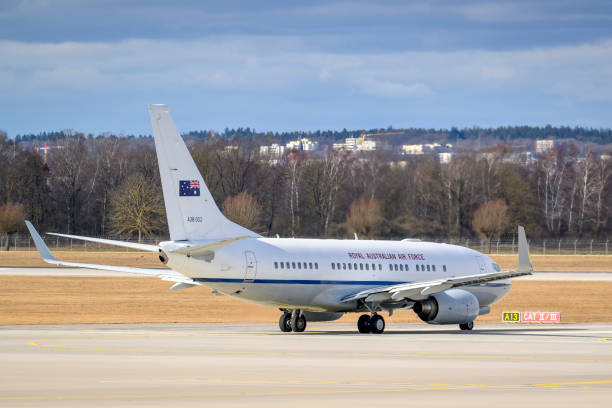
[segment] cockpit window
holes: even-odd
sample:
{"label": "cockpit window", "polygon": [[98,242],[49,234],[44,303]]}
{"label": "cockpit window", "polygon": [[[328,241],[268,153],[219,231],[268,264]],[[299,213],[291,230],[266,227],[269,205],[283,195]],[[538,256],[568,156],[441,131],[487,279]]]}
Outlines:
{"label": "cockpit window", "polygon": [[502,270],[500,268],[496,263],[492,263],[492,266],[494,270],[498,272]]}

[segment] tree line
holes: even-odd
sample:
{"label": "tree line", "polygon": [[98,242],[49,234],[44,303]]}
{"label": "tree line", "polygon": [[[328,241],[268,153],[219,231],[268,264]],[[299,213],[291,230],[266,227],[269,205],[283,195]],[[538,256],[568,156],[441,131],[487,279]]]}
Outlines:
{"label": "tree line", "polygon": [[[484,128],[476,127],[459,129],[455,127],[448,129],[420,128],[397,128],[391,127],[374,129],[295,131],[274,132],[257,130],[249,127],[243,128],[225,128],[221,133],[213,130],[193,130],[183,135],[191,138],[202,139],[213,136],[223,138],[227,140],[240,139],[260,143],[269,143],[274,142],[283,143],[300,138],[307,137],[324,145],[332,144],[350,137],[358,137],[364,133],[391,133],[395,135],[386,141],[396,145],[407,143],[421,143],[425,140],[431,140],[454,143],[461,142],[489,141],[510,144],[522,141],[533,141],[538,139],[573,140],[579,143],[590,143],[602,145],[612,144],[612,129],[597,129],[591,128],[562,126],[558,127],[548,126],[505,126],[494,128]],[[42,132],[38,134],[18,134],[15,138],[17,143],[56,141],[77,133],[73,129],[64,131]],[[151,135],[126,135],[127,138],[151,138]],[[87,138],[94,138],[94,134],[88,134]]]}
{"label": "tree line", "polygon": [[[574,145],[556,146],[529,163],[515,162],[512,147],[502,145],[455,155],[450,163],[442,164],[432,155],[399,157],[388,150],[356,153],[326,149],[314,152],[291,151],[279,158],[261,155],[257,143],[249,138],[234,138],[230,141],[218,134],[191,140],[190,150],[215,200],[229,217],[266,236],[352,237],[354,232],[364,238],[508,236],[514,233],[517,224],[525,225],[531,237],[607,237],[612,227],[612,161],[588,151],[582,156]],[[83,235],[120,235],[137,237],[167,234],[162,193],[153,142],[150,138],[128,138],[112,136],[88,137],[78,133],[57,140],[61,148],[49,151],[46,163],[41,153],[0,133],[0,206],[11,205],[10,211],[0,209],[0,232],[13,232],[2,219],[16,219],[15,206],[41,230]]]}

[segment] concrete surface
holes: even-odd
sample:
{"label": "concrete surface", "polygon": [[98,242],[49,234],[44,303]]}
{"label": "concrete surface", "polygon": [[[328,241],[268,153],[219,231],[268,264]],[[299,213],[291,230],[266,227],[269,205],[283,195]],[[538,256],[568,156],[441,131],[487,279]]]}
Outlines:
{"label": "concrete surface", "polygon": [[612,394],[612,324],[567,324],[555,325],[477,324],[473,332],[463,332],[453,327],[439,327],[420,324],[390,324],[383,335],[358,334],[352,325],[312,323],[305,333],[280,333],[273,324],[165,324],[42,326],[0,326],[0,406],[89,406],[238,406],[242,407],[287,406],[319,407],[324,406],[425,406],[506,407],[529,406],[609,406]]}

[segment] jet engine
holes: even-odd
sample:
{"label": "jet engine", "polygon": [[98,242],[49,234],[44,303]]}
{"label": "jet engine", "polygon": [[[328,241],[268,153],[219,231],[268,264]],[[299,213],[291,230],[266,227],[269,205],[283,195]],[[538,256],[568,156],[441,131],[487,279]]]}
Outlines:
{"label": "jet engine", "polygon": [[479,315],[479,303],[476,297],[469,292],[459,289],[450,289],[445,291],[434,294],[429,298],[418,302],[414,304],[413,309],[420,319],[430,324],[461,324],[471,322]]}

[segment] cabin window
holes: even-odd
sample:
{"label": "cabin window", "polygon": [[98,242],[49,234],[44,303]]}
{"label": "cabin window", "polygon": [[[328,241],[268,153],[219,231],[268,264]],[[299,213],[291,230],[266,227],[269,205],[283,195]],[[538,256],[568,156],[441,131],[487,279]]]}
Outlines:
{"label": "cabin window", "polygon": [[359,265],[359,269],[362,270],[363,270],[363,265],[361,262]]}
{"label": "cabin window", "polygon": [[446,265],[443,265],[443,271],[446,272]]}
{"label": "cabin window", "polygon": [[300,269],[301,269],[301,262],[298,262],[297,264],[297,268]]}
{"label": "cabin window", "polygon": [[400,271],[403,271],[404,270],[403,265],[404,264],[400,264],[399,267]]}
{"label": "cabin window", "polygon": [[389,270],[392,271],[393,271],[393,265],[391,264],[389,264]]}
{"label": "cabin window", "polygon": [[430,269],[430,265],[427,265],[427,270],[429,273]]}
{"label": "cabin window", "polygon": [[378,270],[381,271],[382,271],[382,265],[380,264],[378,264]]}
{"label": "cabin window", "polygon": [[315,270],[318,270],[318,264],[316,261],[314,264]]}
{"label": "cabin window", "polygon": [[342,263],[343,269],[344,270],[346,270],[346,263]]}
{"label": "cabin window", "polygon": [[419,271],[419,266],[420,265],[416,264],[416,271]]}
{"label": "cabin window", "polygon": [[340,263],[335,264],[337,265],[337,269],[340,270],[341,269],[340,264]]}
{"label": "cabin window", "polygon": [[409,265],[404,265],[404,267],[405,269],[403,270],[408,271],[409,271]]}
{"label": "cabin window", "polygon": [[352,264],[348,263],[348,269],[351,270],[352,270]]}
{"label": "cabin window", "polygon": [[296,263],[294,262],[292,262],[292,268],[295,269],[296,267]]}
{"label": "cabin window", "polygon": [[335,270],[335,263],[331,263],[331,266],[332,270]]}
{"label": "cabin window", "polygon": [[354,270],[357,270],[358,269],[357,264],[358,263],[354,263]]}
{"label": "cabin window", "polygon": [[394,270],[397,271],[398,271],[398,265],[396,264],[394,264]]}
{"label": "cabin window", "polygon": [[421,264],[421,271],[425,271],[425,265]]}
{"label": "cabin window", "polygon": [[498,272],[502,271],[501,270],[499,266],[495,263],[492,263],[493,269]]}
{"label": "cabin window", "polygon": [[313,265],[312,262],[309,262],[309,269],[313,269]]}
{"label": "cabin window", "polygon": [[278,269],[278,262],[274,262],[274,268],[277,269]]}
{"label": "cabin window", "polygon": [[283,269],[284,269],[284,262],[280,262],[280,268]]}
{"label": "cabin window", "polygon": [[434,271],[435,273],[436,269],[435,265],[432,265],[432,271]]}
{"label": "cabin window", "polygon": [[366,271],[369,270],[369,264],[366,263],[365,266]]}

